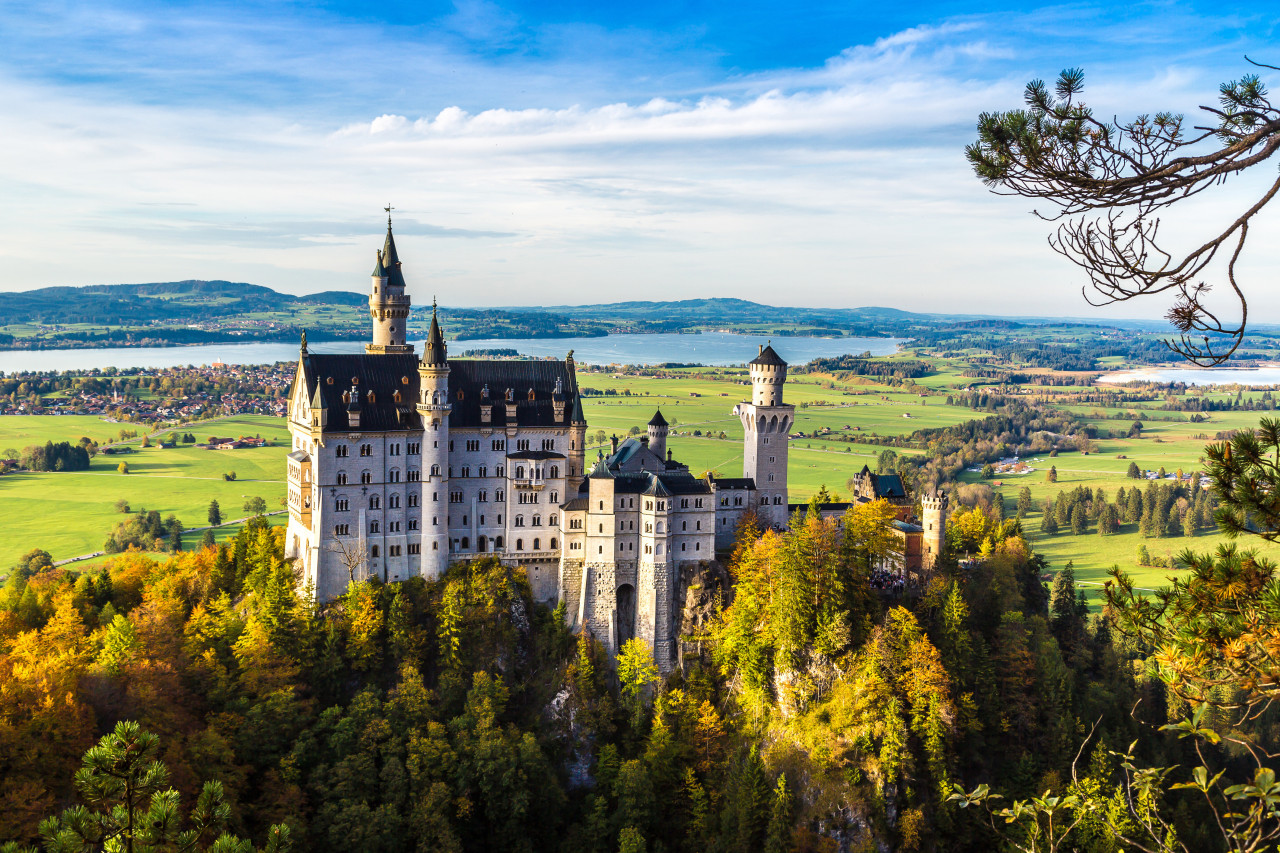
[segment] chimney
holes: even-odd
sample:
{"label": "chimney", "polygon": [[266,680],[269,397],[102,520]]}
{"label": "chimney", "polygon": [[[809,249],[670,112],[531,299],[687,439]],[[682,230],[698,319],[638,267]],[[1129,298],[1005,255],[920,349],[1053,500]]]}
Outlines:
{"label": "chimney", "polygon": [[619,441],[618,436],[615,434],[611,436],[612,453],[616,454],[618,450],[618,445]]}

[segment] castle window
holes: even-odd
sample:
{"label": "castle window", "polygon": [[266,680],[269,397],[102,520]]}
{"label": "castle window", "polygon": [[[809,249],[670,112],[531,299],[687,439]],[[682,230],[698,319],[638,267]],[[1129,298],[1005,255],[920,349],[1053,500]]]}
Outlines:
{"label": "castle window", "polygon": [[370,553],[371,558],[379,558],[379,546],[375,544],[371,546]]}
{"label": "castle window", "polygon": [[495,500],[500,502],[505,499],[505,490],[499,489],[495,491]]}
{"label": "castle window", "polygon": [[603,550],[603,547],[602,546],[598,546],[598,553],[601,554],[602,554]]}
{"label": "castle window", "polygon": [[334,526],[334,532],[336,536],[345,536],[349,535],[349,524],[339,524]]}
{"label": "castle window", "polygon": [[728,506],[728,496],[722,496],[720,500],[720,506]]}
{"label": "castle window", "polygon": [[479,440],[466,440],[466,450],[469,452],[478,452],[480,448],[479,446],[480,444]]}
{"label": "castle window", "polygon": [[437,542],[433,542],[432,545],[432,550],[434,551],[438,551],[439,549],[438,547],[439,543]]}
{"label": "castle window", "polygon": [[335,456],[343,458],[348,457],[349,453],[349,448],[346,446],[337,446],[335,449]]}
{"label": "castle window", "polygon": [[368,457],[372,455],[372,449],[371,445],[367,444],[362,444],[360,448],[360,456],[364,457]]}
{"label": "castle window", "polygon": [[681,508],[683,509],[688,508],[689,504],[688,499],[681,499]]}
{"label": "castle window", "polygon": [[484,490],[480,490],[478,494],[477,498],[479,502],[488,502],[488,492]]}
{"label": "castle window", "polygon": [[347,485],[347,474],[344,472],[338,472],[337,476],[336,481],[338,485]]}
{"label": "castle window", "polygon": [[701,521],[697,521],[695,530],[700,531],[701,529]]}
{"label": "castle window", "polygon": [[372,483],[372,477],[371,472],[367,471],[363,471],[361,474],[361,483],[366,485]]}
{"label": "castle window", "polygon": [[505,451],[505,440],[499,439],[493,439],[492,442],[492,450],[497,451]]}
{"label": "castle window", "polygon": [[407,453],[410,455],[419,455],[421,450],[421,444],[418,442],[411,442],[407,444]]}
{"label": "castle window", "polygon": [[470,476],[470,466],[463,466],[461,469],[461,477],[465,478]]}
{"label": "castle window", "polygon": [[683,553],[686,549],[686,543],[681,543],[681,550]]}
{"label": "castle window", "polygon": [[687,523],[686,521],[682,521],[682,532],[687,530]]}
{"label": "castle window", "polygon": [[375,520],[370,522],[369,533],[376,534],[380,532],[380,525],[378,521]]}
{"label": "castle window", "polygon": [[535,400],[535,394],[534,389],[530,388],[527,394],[527,398],[530,402]]}
{"label": "castle window", "polygon": [[450,439],[449,446],[449,450],[451,454],[454,450],[454,442]]}
{"label": "castle window", "polygon": [[495,467],[495,472],[494,476],[499,477],[505,477],[505,466],[499,465]]}
{"label": "castle window", "polygon": [[420,471],[417,469],[409,469],[407,473],[407,481],[412,482],[416,482],[420,481]]}
{"label": "castle window", "polygon": [[437,464],[431,466],[431,476],[436,477],[440,476],[440,466]]}
{"label": "castle window", "polygon": [[369,504],[369,509],[374,510],[380,509],[380,497],[376,495],[370,497]]}
{"label": "castle window", "polygon": [[332,377],[327,377],[325,381],[327,385],[332,385],[334,381]]}
{"label": "castle window", "polygon": [[359,377],[352,376],[351,380],[351,384],[354,385],[358,385],[359,383]]}
{"label": "castle window", "polygon": [[652,523],[645,523],[644,533],[653,533],[653,528]]}
{"label": "castle window", "polygon": [[619,546],[619,550],[625,550],[625,546],[623,542],[619,542],[618,544]]}
{"label": "castle window", "polygon": [[523,540],[519,538],[516,541],[515,551],[523,551]]}
{"label": "castle window", "polygon": [[409,519],[408,524],[409,530],[414,531],[419,530],[419,521],[416,519]]}
{"label": "castle window", "polygon": [[554,514],[550,514],[548,521],[549,526],[555,526],[558,522],[558,517]]}
{"label": "castle window", "polygon": [[763,505],[767,505],[768,503],[768,498],[766,495],[762,495],[760,499],[760,504]]}
{"label": "castle window", "polygon": [[653,501],[645,501],[644,508],[646,510],[653,510]]}
{"label": "castle window", "polygon": [[461,400],[465,399],[464,398],[464,394],[462,389],[458,389],[456,396],[456,399]]}
{"label": "castle window", "polygon": [[350,404],[350,396],[349,392],[344,391],[342,395],[342,400],[343,404]]}
{"label": "castle window", "polygon": [[515,479],[524,479],[525,474],[525,470],[523,466],[518,466],[516,470]]}
{"label": "castle window", "polygon": [[534,538],[533,543],[532,550],[536,551],[540,550],[540,538]]}
{"label": "castle window", "polygon": [[371,404],[376,402],[375,394],[371,389],[367,394],[367,402]]}
{"label": "castle window", "polygon": [[602,511],[603,511],[603,501],[599,501],[599,510]]}
{"label": "castle window", "polygon": [[775,495],[774,500],[774,505],[782,505],[782,495]]}
{"label": "castle window", "polygon": [[402,396],[399,390],[398,390],[393,393],[393,401],[396,403],[402,403],[403,401]]}
{"label": "castle window", "polygon": [[411,555],[417,555],[421,553],[421,543],[411,543],[407,545],[408,549],[408,553]]}
{"label": "castle window", "polygon": [[517,452],[527,451],[529,448],[529,440],[517,440]]}
{"label": "castle window", "polygon": [[703,499],[698,497],[695,501],[695,508],[703,508]]}
{"label": "castle window", "polygon": [[550,476],[553,480],[559,478],[559,470],[558,466],[554,465],[550,467]]}
{"label": "castle window", "polygon": [[536,514],[532,516],[532,526],[536,527],[541,526],[541,516]]}
{"label": "castle window", "polygon": [[656,545],[656,550],[657,554],[661,555],[663,549],[661,544]]}
{"label": "castle window", "polygon": [[555,447],[555,441],[552,437],[552,439],[544,439],[542,442],[542,449],[545,451],[554,451]]}
{"label": "castle window", "polygon": [[461,548],[464,550],[469,549],[470,545],[469,537],[465,536],[461,538]]}
{"label": "castle window", "polygon": [[389,508],[399,508],[400,504],[400,496],[397,494],[391,494],[388,500],[388,504]]}
{"label": "castle window", "polygon": [[664,531],[664,526],[662,522],[657,522],[657,533],[662,534]]}
{"label": "castle window", "polygon": [[410,381],[408,376],[402,376],[401,380],[402,384],[408,386]]}
{"label": "castle window", "polygon": [[514,526],[517,527],[524,527],[524,519],[523,515],[518,515],[515,517]]}
{"label": "castle window", "polygon": [[658,503],[657,509],[660,511],[666,510],[665,501],[660,500]]}
{"label": "castle window", "polygon": [[774,482],[775,478],[774,474],[771,473],[767,475],[767,481],[770,482]]}
{"label": "castle window", "polygon": [[550,503],[554,504],[558,504],[558,492],[553,490],[550,494]]}
{"label": "castle window", "polygon": [[504,546],[504,537],[500,536],[494,537],[494,549],[502,549]]}
{"label": "castle window", "polygon": [[345,512],[349,511],[349,504],[347,498],[337,498],[335,501],[335,511],[340,512]]}
{"label": "castle window", "polygon": [[695,543],[695,551],[700,551],[700,543]]}
{"label": "castle window", "polygon": [[389,482],[395,483],[400,481],[400,473],[398,469],[392,469],[389,473]]}
{"label": "castle window", "polygon": [[554,551],[557,547],[557,538],[552,537],[550,541],[550,549]]}

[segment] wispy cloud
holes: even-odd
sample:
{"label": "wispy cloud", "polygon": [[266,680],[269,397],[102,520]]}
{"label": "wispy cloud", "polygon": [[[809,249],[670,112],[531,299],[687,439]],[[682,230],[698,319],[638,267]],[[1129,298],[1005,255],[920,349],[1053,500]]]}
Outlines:
{"label": "wispy cloud", "polygon": [[[806,65],[723,68],[717,46],[701,41],[696,23],[661,31],[594,23],[526,20],[490,0],[471,0],[427,22],[342,19],[317,11],[263,7],[250,14],[222,7],[11,6],[0,34],[0,106],[14,132],[0,135],[0,227],[0,288],[191,277],[232,278],[299,291],[362,287],[372,249],[380,244],[381,206],[392,201],[410,285],[429,293],[433,277],[448,279],[452,303],[543,304],[648,296],[729,295],[801,304],[875,304],[997,311],[1024,300],[1034,281],[1044,310],[1082,313],[1073,270],[1046,250],[1044,224],[1026,215],[1027,203],[989,196],[969,174],[961,154],[979,111],[1017,106],[1025,80],[1092,59],[1089,94],[1103,110],[1193,109],[1230,66],[1222,55],[1171,50],[1153,10],[1140,15],[1138,36],[1099,5],[1060,6],[1018,15],[932,20],[863,38]],[[1204,32],[1216,29],[1177,4],[1160,4]],[[1234,45],[1239,33],[1220,24],[1217,43]],[[74,249],[50,258],[49,241]],[[1280,261],[1263,245],[1255,260]]]}

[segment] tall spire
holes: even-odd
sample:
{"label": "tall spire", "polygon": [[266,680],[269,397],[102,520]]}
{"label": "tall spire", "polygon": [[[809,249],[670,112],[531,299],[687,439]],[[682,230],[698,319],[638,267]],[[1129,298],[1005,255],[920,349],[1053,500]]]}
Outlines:
{"label": "tall spire", "polygon": [[388,286],[404,288],[406,284],[401,269],[401,265],[394,241],[390,211],[395,209],[389,205],[385,209],[388,214],[388,223],[386,236],[382,253],[381,263],[388,278]]}
{"label": "tall spire", "polygon": [[429,334],[425,346],[422,362],[427,365],[442,366],[447,365],[447,348],[438,322],[436,302],[433,297],[433,310]]}

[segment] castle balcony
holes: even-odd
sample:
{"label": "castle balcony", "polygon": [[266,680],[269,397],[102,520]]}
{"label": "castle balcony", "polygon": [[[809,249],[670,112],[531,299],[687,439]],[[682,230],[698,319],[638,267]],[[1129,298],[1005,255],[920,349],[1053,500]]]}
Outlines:
{"label": "castle balcony", "polygon": [[513,478],[511,481],[513,487],[527,489],[540,490],[545,487],[546,483],[543,478]]}

